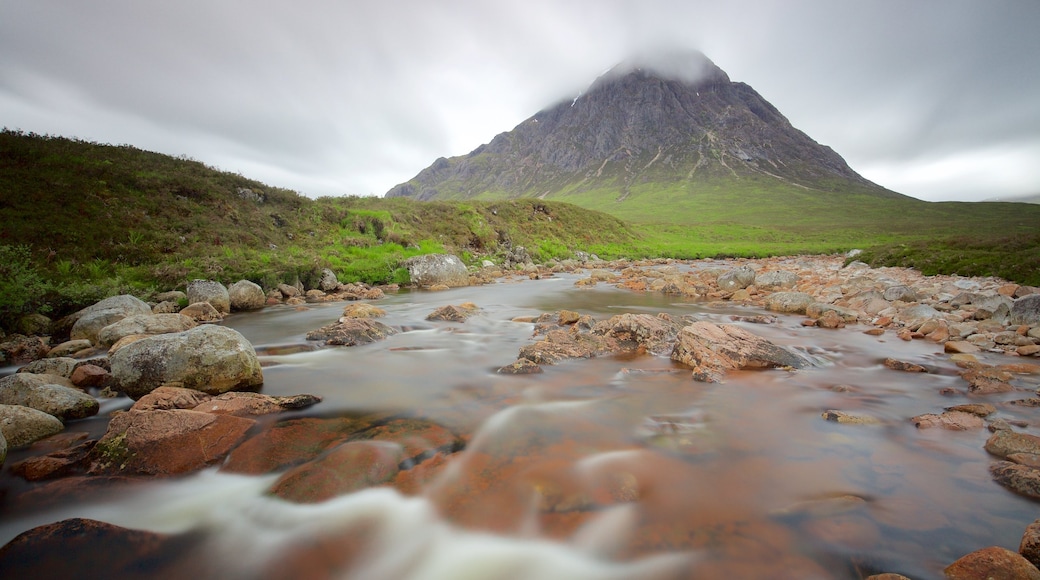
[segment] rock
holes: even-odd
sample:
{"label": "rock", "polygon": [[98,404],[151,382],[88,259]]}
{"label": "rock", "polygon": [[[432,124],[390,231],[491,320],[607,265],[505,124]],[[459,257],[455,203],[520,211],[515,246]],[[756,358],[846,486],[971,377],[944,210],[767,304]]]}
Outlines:
{"label": "rock", "polygon": [[349,318],[379,318],[387,315],[385,310],[368,303],[361,302],[351,304],[344,308],[342,316]]}
{"label": "rock", "polygon": [[190,317],[182,314],[152,314],[150,315],[135,315],[129,316],[100,330],[98,334],[98,345],[102,347],[110,347],[124,337],[132,335],[153,335],[180,332],[188,330],[197,326],[197,322]]}
{"label": "rock", "polygon": [[808,306],[815,301],[809,294],[801,292],[775,292],[766,298],[765,305],[768,310],[785,313],[795,313],[804,314]]}
{"label": "rock", "polygon": [[451,287],[469,286],[469,276],[468,271],[464,264],[457,256],[448,254],[428,254],[407,259],[402,264],[409,272],[411,283],[421,287],[439,285]]}
{"label": "rock", "polygon": [[945,577],[949,580],[1040,580],[1040,570],[1019,554],[1001,547],[994,546],[975,551],[962,557],[944,569]]}
{"label": "rock", "polygon": [[1012,325],[1025,325],[1036,326],[1040,325],[1040,294],[1030,294],[1014,301],[1010,314],[1009,320]]}
{"label": "rock", "polygon": [[789,351],[736,326],[730,325],[717,325],[704,321],[698,321],[683,328],[679,333],[677,341],[670,358],[694,368],[694,379],[708,382],[719,382],[724,371],[752,368],[775,368],[780,367],[801,368],[807,365],[807,361]]}
{"label": "rock", "polygon": [[51,349],[47,354],[48,358],[53,357],[57,358],[66,357],[88,349],[92,348],[93,344],[88,339],[78,339],[63,342]]}
{"label": "rock", "polygon": [[946,411],[956,411],[968,413],[981,417],[985,417],[997,411],[993,405],[986,403],[968,403],[970,404],[965,404],[948,407]]}
{"label": "rock", "polygon": [[190,282],[187,286],[186,292],[189,305],[204,302],[211,304],[221,315],[226,315],[230,313],[230,298],[228,290],[219,282],[212,280],[207,280],[197,279]]}
{"label": "rock", "polygon": [[544,372],[540,366],[534,362],[524,358],[522,358],[511,364],[499,368],[496,372],[500,374],[520,375],[529,374],[535,374]]}
{"label": "rock", "polygon": [[1035,499],[1040,499],[1040,469],[1007,461],[1001,461],[990,466],[990,472],[996,482],[1008,489],[1021,495]]}
{"label": "rock", "polygon": [[[607,320],[595,324],[591,332],[612,338],[617,341],[622,349],[632,351],[642,349],[650,353],[660,355],[670,351],[679,332],[682,327],[682,323],[675,321],[669,316],[665,314],[654,315],[626,313],[614,316]],[[563,311],[561,311],[561,323],[563,320]]]}
{"label": "rock", "polygon": [[984,427],[984,423],[981,417],[974,414],[960,411],[947,411],[940,414],[930,414],[920,415],[910,419],[918,429],[923,429],[937,427],[949,430],[963,430],[980,429]]}
{"label": "rock", "polygon": [[64,422],[96,415],[99,409],[99,403],[95,398],[69,386],[51,383],[47,378],[54,375],[37,375],[29,373],[19,373],[0,378],[0,404],[9,405],[20,405],[41,411],[51,415]]}
{"label": "rock", "polygon": [[208,323],[221,321],[223,317],[215,307],[207,302],[199,302],[188,306],[181,310],[179,314],[190,318],[199,323]]}
{"label": "rock", "polygon": [[1017,453],[1040,454],[1040,437],[1032,435],[1002,429],[995,432],[986,442],[984,447],[987,452],[1001,458],[1007,458],[1009,455]]}
{"label": "rock", "polygon": [[235,449],[220,470],[253,475],[259,475],[314,459],[324,451],[346,440],[355,433],[371,427],[371,422],[364,418],[339,417],[331,419],[306,418],[283,421],[249,439]]}
{"label": "rock", "polygon": [[902,323],[908,329],[915,331],[923,325],[926,321],[934,319],[941,319],[942,315],[939,311],[932,307],[925,304],[920,304],[901,311],[895,316],[895,320]]}
{"label": "rock", "polygon": [[115,414],[111,420],[107,431],[91,451],[90,475],[133,474],[155,476],[173,476],[192,472],[217,463],[242,439],[247,431],[256,423],[252,420],[228,415],[220,415],[184,410],[154,410],[150,411],[131,411]]}
{"label": "rock", "polygon": [[867,425],[880,425],[881,421],[874,417],[849,414],[845,412],[837,410],[828,410],[821,414],[822,418],[828,421],[844,424]]}
{"label": "rock", "polygon": [[477,311],[478,307],[472,303],[465,303],[459,306],[448,305],[438,308],[426,317],[426,320],[431,321],[463,322]]}
{"label": "rock", "polygon": [[886,288],[883,294],[883,299],[890,302],[898,301],[907,302],[916,302],[918,298],[914,290],[904,285],[897,285]]}
{"label": "rock", "polygon": [[52,320],[43,314],[35,313],[20,317],[15,324],[15,331],[21,334],[30,336],[51,335]]}
{"label": "rock", "polygon": [[1035,566],[1040,565],[1040,518],[1029,525],[1024,534],[1019,547],[1019,553],[1028,560]]}
{"label": "rock", "polygon": [[737,290],[746,288],[755,283],[756,273],[750,266],[744,265],[724,273],[718,277],[717,282],[720,290],[728,292],[733,292]]}
{"label": "rock", "polygon": [[301,294],[300,290],[294,286],[287,284],[282,283],[276,287],[283,297],[285,299],[293,298]]}
{"label": "rock", "polygon": [[799,276],[793,272],[783,271],[771,271],[757,275],[754,281],[755,286],[762,289],[793,288],[799,280]]}
{"label": "rock", "polygon": [[179,409],[194,409],[205,402],[211,400],[213,396],[198,390],[179,387],[163,386],[155,389],[137,400],[129,410],[134,411],[145,411]]}
{"label": "rock", "polygon": [[969,342],[965,341],[949,341],[944,344],[944,350],[946,353],[957,354],[955,353],[967,354],[980,352],[981,349]]}
{"label": "rock", "polygon": [[0,431],[5,439],[8,446],[12,448],[20,447],[60,432],[65,428],[62,422],[55,417],[42,411],[19,405],[6,405],[0,404]]}
{"label": "rock", "polygon": [[152,310],[147,304],[134,296],[126,295],[120,295],[104,299],[74,314],[75,321],[70,332],[70,339],[75,340],[82,339],[96,343],[101,329],[126,317],[138,314],[145,315],[152,315]]}
{"label": "rock", "polygon": [[602,336],[586,332],[576,332],[580,328],[576,325],[567,330],[561,329],[548,331],[542,341],[520,347],[519,357],[540,365],[545,364],[553,365],[567,359],[590,358],[622,350],[617,341],[608,336]]}
{"label": "rock", "polygon": [[266,305],[266,296],[260,286],[253,282],[248,280],[241,280],[231,285],[227,288],[229,299],[230,311],[247,311],[261,309]]}
{"label": "rock", "polygon": [[886,358],[883,362],[884,366],[890,369],[905,372],[913,372],[928,373],[927,369],[921,365],[891,358]]}
{"label": "rock", "polygon": [[399,465],[404,457],[403,447],[396,443],[380,441],[352,441],[340,445],[320,458],[291,469],[280,477],[271,488],[270,492],[284,499],[300,503],[316,503],[347,493],[387,482],[397,474]]}
{"label": "rock", "polygon": [[375,320],[343,317],[337,322],[307,333],[306,340],[320,341],[329,346],[354,346],[379,341],[397,333],[395,329]]}
{"label": "rock", "polygon": [[282,412],[309,407],[322,401],[321,397],[305,394],[289,396],[273,396],[247,392],[229,392],[212,398],[194,407],[195,411],[224,415],[244,416],[257,416]]}
{"label": "rock", "polygon": [[975,394],[994,394],[1014,391],[1014,387],[1008,382],[1012,376],[1008,373],[1003,373],[989,369],[984,368],[982,369],[967,371],[961,375],[969,384],[969,391]]}
{"label": "rock", "polygon": [[240,333],[228,327],[205,325],[184,332],[147,337],[125,346],[111,355],[111,371],[118,389],[137,399],[160,386],[177,386],[196,389],[211,394],[218,394],[232,390],[247,390],[260,386],[264,381],[259,361],[252,346]]}
{"label": "rock", "polygon": [[52,358],[38,359],[27,364],[18,369],[17,373],[45,374],[56,375],[66,378],[70,378],[78,362],[77,360],[69,357],[56,357]]}
{"label": "rock", "polygon": [[43,337],[28,337],[19,334],[15,334],[8,337],[4,342],[0,343],[0,365],[15,364],[23,364],[43,358],[49,354],[50,348],[48,343],[50,339]]}
{"label": "rock", "polygon": [[337,290],[340,284],[335,273],[330,269],[326,268],[322,270],[318,284],[318,289],[319,289],[325,292],[329,292]]}
{"label": "rock", "polygon": [[[85,439],[87,434],[83,433],[81,438],[69,441],[68,445],[45,455],[32,456],[17,463],[11,465],[11,472],[29,481],[40,481],[72,475],[75,471],[84,469],[89,453],[97,441]],[[55,435],[39,443],[42,444],[59,438],[66,433]],[[79,440],[79,444],[74,443]]]}
{"label": "rock", "polygon": [[101,388],[106,387],[112,376],[109,371],[96,365],[90,364],[77,366],[69,380],[78,388]]}

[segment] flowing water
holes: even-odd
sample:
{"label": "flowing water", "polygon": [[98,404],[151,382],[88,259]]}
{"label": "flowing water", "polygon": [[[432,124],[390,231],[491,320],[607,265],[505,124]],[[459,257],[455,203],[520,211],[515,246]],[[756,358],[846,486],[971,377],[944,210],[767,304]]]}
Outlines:
{"label": "flowing water", "polygon": [[[304,343],[305,332],[337,320],[344,303],[273,307],[225,319],[256,346],[266,364],[264,394],[312,393],[325,397],[321,404],[285,416],[352,416],[375,412],[420,416],[466,436],[467,444],[413,496],[384,486],[314,504],[295,505],[264,493],[278,475],[246,476],[211,469],[186,477],[123,488],[117,496],[4,516],[0,524],[0,545],[35,525],[84,516],[131,528],[171,533],[191,532],[204,539],[193,556],[205,576],[256,577],[280,566],[299,566],[297,575],[363,578],[763,578],[859,578],[877,572],[899,572],[914,578],[939,578],[943,567],[966,553],[992,545],[1016,549],[1025,527],[1040,515],[1036,504],[1006,491],[989,478],[985,431],[917,430],[908,418],[971,400],[955,367],[934,343],[869,336],[854,326],[839,331],[802,327],[800,316],[781,316],[775,324],[735,323],[731,317],[764,313],[735,305],[726,307],[609,287],[577,288],[572,275],[541,280],[510,282],[438,292],[402,292],[378,302],[389,314],[383,321],[404,331],[374,345],[298,352],[277,347]],[[564,362],[532,376],[497,375],[532,338],[532,325],[510,320],[564,308],[603,319],[622,312],[664,313],[738,325],[811,358],[816,366],[797,371],[732,372],[721,385],[700,383],[665,356],[633,355]],[[432,323],[424,319],[435,307],[469,301],[481,307],[466,323]],[[820,417],[828,408],[877,417],[880,425],[836,424]],[[881,365],[886,356],[923,364],[929,373],[898,373]],[[1002,407],[998,415],[1032,422],[1033,410]],[[103,433],[103,419],[74,424],[69,428]],[[1035,390],[1035,378],[1017,377],[1016,386]],[[984,355],[985,363],[1014,362],[998,355]],[[986,402],[1023,397],[1013,393],[987,397]],[[122,399],[106,403],[105,411],[130,405]],[[19,485],[5,472],[3,484],[13,490]]]}

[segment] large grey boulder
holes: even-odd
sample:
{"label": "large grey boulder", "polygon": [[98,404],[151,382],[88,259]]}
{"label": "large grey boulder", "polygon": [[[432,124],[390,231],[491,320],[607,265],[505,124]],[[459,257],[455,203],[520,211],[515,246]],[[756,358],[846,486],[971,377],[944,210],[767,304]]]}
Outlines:
{"label": "large grey boulder", "polygon": [[74,370],[78,362],[76,359],[69,357],[55,357],[51,358],[40,359],[33,361],[18,369],[18,373],[48,374],[61,376],[67,379],[71,377]]}
{"label": "large grey boulder", "polygon": [[1014,303],[1011,309],[1010,320],[1011,324],[1020,325],[1024,324],[1029,325],[1040,325],[1040,294],[1031,294],[1018,299]]}
{"label": "large grey boulder", "polygon": [[807,293],[799,292],[777,292],[770,295],[766,298],[766,308],[772,311],[784,313],[797,313],[804,314],[808,306],[814,302],[813,297]]}
{"label": "large grey boulder", "polygon": [[53,416],[62,421],[78,419],[96,415],[99,409],[99,403],[95,398],[66,384],[59,384],[54,381],[60,378],[54,375],[38,375],[30,373],[18,373],[0,378],[0,404],[9,405],[21,405],[41,411]]}
{"label": "large grey boulder", "polygon": [[749,266],[744,265],[721,274],[717,280],[718,285],[721,290],[730,292],[746,288],[755,283],[756,273],[754,269]]}
{"label": "large grey boulder", "polygon": [[129,316],[140,314],[150,315],[152,311],[148,304],[133,296],[127,295],[120,295],[107,298],[78,312],[74,316],[76,320],[71,329],[70,336],[71,340],[84,339],[96,344],[98,339],[98,333],[105,327]]}
{"label": "large grey boulder", "polygon": [[228,291],[230,302],[230,307],[232,311],[241,311],[256,310],[264,307],[266,303],[266,296],[261,287],[255,283],[248,280],[241,280],[228,287]]}
{"label": "large grey boulder", "polygon": [[910,287],[903,285],[895,285],[884,289],[883,298],[890,302],[898,301],[909,302],[916,302],[918,299],[916,292]]}
{"label": "large grey boulder", "polygon": [[153,335],[180,332],[196,327],[196,321],[190,317],[178,313],[139,315],[130,316],[103,328],[98,335],[98,345],[104,347],[110,347],[124,337],[132,335]]}
{"label": "large grey boulder", "polygon": [[920,327],[927,321],[937,319],[943,319],[943,314],[931,306],[924,304],[920,304],[898,312],[895,317],[895,320],[901,323],[912,331],[916,331]]}
{"label": "large grey boulder", "polygon": [[60,432],[65,428],[62,422],[53,416],[38,410],[19,405],[10,405],[0,404],[0,432],[6,441],[8,446],[12,448],[20,447]]}
{"label": "large grey boulder", "polygon": [[111,371],[117,387],[135,400],[161,386],[190,388],[214,395],[233,390],[250,390],[263,384],[263,377],[259,361],[251,344],[237,331],[223,326],[203,325],[184,332],[152,336],[128,344],[111,355]]}
{"label": "large grey boulder", "polygon": [[335,273],[330,269],[326,268],[323,269],[319,280],[318,287],[321,290],[325,292],[331,292],[339,288],[339,282]]}
{"label": "large grey boulder", "polygon": [[196,279],[189,283],[186,290],[187,297],[189,305],[202,302],[206,302],[212,305],[221,315],[226,315],[230,313],[230,299],[228,291],[219,281]]}
{"label": "large grey boulder", "polygon": [[739,327],[732,325],[718,325],[705,321],[697,321],[683,328],[679,333],[677,341],[671,355],[672,359],[693,367],[693,379],[706,382],[720,382],[725,372],[731,370],[786,367],[799,368],[809,365],[807,360],[789,351]]}
{"label": "large grey boulder", "polygon": [[408,269],[411,282],[419,286],[425,286],[442,285],[452,287],[467,286],[469,282],[469,275],[466,266],[457,256],[448,254],[429,254],[410,258],[402,263]]}
{"label": "large grey boulder", "polygon": [[754,281],[755,285],[759,288],[765,289],[788,288],[793,288],[799,280],[799,276],[793,272],[780,270],[767,272],[757,275]]}

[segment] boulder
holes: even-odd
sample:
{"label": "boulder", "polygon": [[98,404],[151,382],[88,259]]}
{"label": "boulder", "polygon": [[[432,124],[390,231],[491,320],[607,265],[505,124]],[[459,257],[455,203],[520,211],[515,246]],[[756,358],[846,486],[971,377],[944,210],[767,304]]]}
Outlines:
{"label": "boulder", "polygon": [[787,271],[771,271],[757,275],[753,283],[759,288],[773,290],[779,288],[793,288],[799,280],[799,276],[795,273]]}
{"label": "boulder", "polygon": [[90,340],[82,339],[64,341],[48,351],[48,358],[55,357],[53,358],[66,357],[90,349],[93,345]]}
{"label": "boulder", "polygon": [[1040,325],[1040,294],[1030,294],[1016,300],[1013,304],[1010,315],[1010,323],[1014,325],[1026,325],[1035,326]]}
{"label": "boulder", "polygon": [[271,493],[287,500],[302,503],[316,503],[344,494],[387,482],[395,476],[404,457],[404,450],[400,444],[382,441],[352,441],[340,445],[320,458],[291,469],[280,477],[271,488]]}
{"label": "boulder", "polygon": [[14,328],[16,332],[26,335],[32,336],[47,335],[51,334],[52,320],[43,314],[33,313],[20,317],[17,321]]}
{"label": "boulder", "polygon": [[62,421],[78,419],[96,415],[99,409],[99,403],[95,398],[77,389],[61,384],[56,384],[47,379],[55,375],[37,375],[29,373],[19,373],[0,378],[0,404],[9,405],[20,405],[41,411],[51,415]]}
{"label": "boulder", "polygon": [[896,285],[885,288],[883,295],[883,299],[890,302],[898,301],[907,302],[916,302],[918,299],[916,292],[910,287],[903,285]]}
{"label": "boulder", "polygon": [[23,364],[43,358],[48,355],[50,350],[48,337],[27,337],[18,333],[7,337],[0,345],[0,365],[17,364]]}
{"label": "boulder", "polygon": [[378,321],[366,318],[355,318],[343,317],[337,322],[309,332],[305,335],[307,340],[320,341],[329,346],[354,346],[379,341],[397,333],[395,329]]}
{"label": "boulder", "polygon": [[748,287],[755,283],[756,275],[755,270],[749,266],[745,265],[723,273],[719,276],[717,282],[720,290],[731,292]]}
{"label": "boulder", "polygon": [[133,315],[103,328],[98,334],[98,345],[102,347],[110,347],[124,337],[132,335],[152,335],[181,332],[188,330],[197,326],[197,322],[192,318],[178,313],[170,314]]}
{"label": "boulder", "polygon": [[222,320],[222,316],[215,307],[207,302],[199,302],[188,306],[180,310],[180,314],[188,317],[200,323],[218,322]]}
{"label": "boulder", "polygon": [[947,580],[1040,580],[1040,571],[1020,554],[998,546],[993,546],[973,552],[962,557],[944,569],[944,575]]}
{"label": "boulder", "polygon": [[172,476],[193,472],[219,462],[245,435],[255,423],[252,419],[177,409],[173,410],[132,411],[114,414],[107,431],[90,452],[91,465],[89,471],[90,475],[105,475],[128,474],[158,476]]}
{"label": "boulder", "polygon": [[458,306],[452,305],[448,305],[438,308],[427,316],[425,320],[432,321],[459,322],[464,322],[471,316],[477,312],[478,308],[475,304],[467,302]]}
{"label": "boulder", "polygon": [[228,292],[231,311],[243,311],[256,310],[264,307],[267,299],[261,287],[255,283],[248,280],[241,280],[228,287]]}
{"label": "boulder", "polygon": [[[676,321],[666,314],[655,315],[626,313],[614,316],[607,320],[596,323],[591,332],[596,334],[609,337],[617,341],[620,347],[625,350],[635,351],[641,348],[653,354],[664,354],[670,351],[679,332],[682,327],[682,323]],[[565,311],[561,311],[561,322]]]}
{"label": "boulder", "polygon": [[1040,565],[1040,518],[1029,525],[1023,535],[1019,548],[1019,552],[1028,560],[1035,565]]}
{"label": "boulder", "polygon": [[804,314],[808,306],[815,301],[809,294],[801,292],[776,292],[767,297],[765,303],[767,309],[775,312]]}
{"label": "boulder", "polygon": [[219,394],[233,390],[250,390],[263,384],[263,376],[258,358],[251,344],[238,331],[222,326],[203,325],[184,332],[151,336],[126,345],[111,355],[111,370],[117,389],[136,399],[161,386],[176,386],[195,389],[211,394]]}
{"label": "boulder", "polygon": [[257,416],[283,412],[308,407],[321,402],[322,398],[317,396],[305,394],[289,396],[274,396],[248,392],[228,392],[201,403],[192,409],[196,411],[222,415],[247,416]]}
{"label": "boulder", "polygon": [[160,293],[154,296],[154,301],[158,303],[165,302],[169,302],[178,303],[184,300],[187,300],[187,296],[184,292],[176,290]]}
{"label": "boulder", "polygon": [[360,302],[351,304],[345,307],[342,314],[343,317],[352,318],[380,318],[387,314],[385,310],[365,302]]}
{"label": "boulder", "polygon": [[999,430],[990,437],[986,442],[984,447],[987,452],[1001,458],[1006,458],[1010,455],[1019,453],[1032,454],[1040,454],[1040,437],[1023,433],[1020,433],[1009,430]]}
{"label": "boulder", "polygon": [[1032,466],[1019,464],[1009,461],[1000,461],[990,466],[990,472],[996,482],[1008,489],[1021,495],[1035,499],[1040,499],[1040,470]]}
{"label": "boulder", "polygon": [[322,270],[318,285],[318,289],[327,292],[335,291],[339,286],[340,282],[339,282],[335,273],[330,269],[326,268]]}
{"label": "boulder", "polygon": [[6,405],[0,404],[0,431],[9,447],[20,447],[60,432],[65,428],[62,422],[55,417],[42,411],[19,405]]}
{"label": "boulder", "polygon": [[219,281],[196,279],[188,284],[186,292],[189,305],[204,302],[211,304],[217,311],[223,315],[230,314],[230,299],[228,290]]}
{"label": "boulder", "polygon": [[101,388],[106,386],[111,376],[109,371],[99,366],[91,364],[77,366],[70,379],[74,386],[81,388]]}
{"label": "boulder", "polygon": [[77,360],[70,357],[56,357],[52,358],[39,359],[31,362],[18,369],[17,373],[45,374],[56,375],[66,378],[70,378],[77,365]]}
{"label": "boulder", "polygon": [[448,254],[426,254],[428,255],[417,256],[404,261],[403,266],[408,269],[411,282],[416,285],[422,287],[441,285],[449,287],[467,286],[469,282],[469,275],[466,266],[457,256]]}
{"label": "boulder", "polygon": [[926,321],[942,318],[942,314],[933,307],[924,304],[921,304],[904,309],[896,314],[895,320],[902,323],[906,327],[913,331],[919,329]]}
{"label": "boulder", "polygon": [[806,360],[791,352],[739,327],[731,325],[717,325],[704,321],[698,321],[683,328],[679,333],[677,342],[671,354],[672,359],[692,367],[694,371],[693,375],[696,380],[719,383],[725,370],[736,370],[752,368],[776,368],[781,367],[800,368],[808,365]]}
{"label": "boulder", "polygon": [[134,296],[126,295],[121,295],[107,298],[74,314],[76,320],[72,327],[69,338],[73,340],[84,339],[96,344],[99,332],[105,327],[129,316],[138,314],[151,315],[153,311],[147,304]]}

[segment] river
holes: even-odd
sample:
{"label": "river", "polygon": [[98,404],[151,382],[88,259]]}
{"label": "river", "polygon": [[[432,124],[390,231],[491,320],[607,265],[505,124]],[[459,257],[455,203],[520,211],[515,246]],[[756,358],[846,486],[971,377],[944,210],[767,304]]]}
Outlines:
{"label": "river", "polygon": [[[630,292],[606,285],[575,287],[576,275],[566,274],[540,280],[515,280],[438,292],[402,291],[377,303],[389,313],[381,320],[404,331],[374,345],[277,354],[279,346],[305,343],[306,332],[336,320],[345,303],[269,307],[257,313],[234,314],[223,321],[254,343],[264,363],[264,394],[320,394],[324,402],[284,417],[339,417],[374,413],[416,414],[466,436],[467,445],[415,496],[385,487],[364,490],[318,504],[296,505],[265,494],[276,475],[248,476],[210,469],[190,476],[129,487],[115,496],[33,510],[7,508],[0,527],[0,544],[37,525],[79,516],[127,527],[173,534],[193,532],[206,539],[192,557],[206,560],[202,576],[255,578],[316,541],[333,552],[363,538],[362,556],[329,566],[321,575],[364,578],[816,578],[860,578],[877,572],[898,572],[913,578],[942,578],[942,568],[968,552],[993,545],[1016,549],[1025,527],[1040,515],[1037,505],[992,482],[983,445],[990,432],[915,429],[909,418],[971,400],[966,395],[941,394],[943,389],[967,390],[954,365],[935,342],[863,334],[863,326],[832,330],[801,326],[802,316],[780,316],[773,325],[734,321],[732,317],[766,313],[758,309]],[[808,369],[730,372],[721,384],[699,383],[666,356],[603,357],[544,367],[544,373],[518,376],[498,374],[532,338],[532,325],[511,320],[566,308],[601,319],[625,312],[666,313],[739,326],[814,360]],[[481,309],[465,323],[429,322],[424,319],[436,307],[469,301]],[[880,425],[837,424],[821,418],[831,408],[880,418]],[[881,365],[886,356],[926,366],[929,373],[898,372]],[[102,417],[69,425],[99,436],[106,422]],[[999,416],[1029,421],[1032,410],[1006,407]],[[18,490],[20,485],[5,468],[0,490]],[[126,398],[104,402],[103,413],[131,405]],[[987,363],[1016,362],[1010,356],[983,354]]]}

